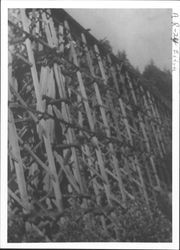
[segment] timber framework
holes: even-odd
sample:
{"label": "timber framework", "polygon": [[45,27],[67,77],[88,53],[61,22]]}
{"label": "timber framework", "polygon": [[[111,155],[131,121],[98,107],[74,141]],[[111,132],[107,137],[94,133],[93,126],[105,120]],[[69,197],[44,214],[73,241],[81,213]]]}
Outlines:
{"label": "timber framework", "polygon": [[[163,184],[171,185],[168,170],[164,161],[166,155],[171,152],[171,108],[166,101],[151,90],[148,85],[138,81],[125,65],[112,54],[107,52],[94,37],[62,9],[10,9],[8,17],[9,34],[8,61],[8,134],[8,182],[9,208],[15,213],[18,206],[26,214],[30,214],[35,209],[47,215],[52,210],[63,216],[65,210],[77,203],[84,211],[84,220],[89,220],[88,208],[112,208],[117,205],[125,209],[128,200],[134,201],[140,196],[151,214],[151,204],[156,202],[155,187],[159,187]],[[113,221],[113,208],[106,216],[102,210],[97,219],[106,230],[112,229],[116,230],[116,225]],[[31,222],[32,226],[41,233],[41,224],[37,222]]]}

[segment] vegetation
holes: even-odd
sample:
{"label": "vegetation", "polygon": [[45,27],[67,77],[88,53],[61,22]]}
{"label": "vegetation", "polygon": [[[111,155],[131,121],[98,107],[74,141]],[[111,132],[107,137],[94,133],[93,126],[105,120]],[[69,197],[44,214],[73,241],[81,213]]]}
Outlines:
{"label": "vegetation", "polygon": [[172,75],[170,71],[165,69],[164,70],[160,70],[154,63],[152,59],[150,63],[146,66],[142,75],[145,79],[149,80],[153,87],[157,88],[157,89],[161,94],[163,96],[170,101],[172,101]]}
{"label": "vegetation", "polygon": [[171,234],[172,228],[171,224],[155,205],[152,209],[152,219],[149,215],[147,207],[143,204],[140,198],[133,202],[129,201],[126,209],[116,206],[113,211],[111,218],[113,218],[114,224],[116,230],[112,230],[106,231],[99,222],[99,216],[96,210],[91,210],[88,215],[89,216],[96,216],[98,220],[93,224],[88,218],[87,215],[83,217],[83,211],[81,207],[67,209],[63,217],[52,220],[51,216],[36,215],[35,224],[40,220],[38,228],[42,228],[42,231],[37,231],[36,228],[32,228],[26,232],[27,224],[31,226],[32,219],[32,215],[27,218],[21,212],[19,215],[9,216],[8,227],[9,225],[8,236],[8,242],[44,242],[48,241],[53,242],[110,242],[114,241],[119,242],[172,242],[172,236]]}
{"label": "vegetation", "polygon": [[[169,69],[168,71],[167,69],[162,70],[156,66],[153,60],[151,60],[149,64],[146,65],[142,74],[140,73],[139,69],[134,67],[130,62],[125,51],[121,51],[119,50],[116,55],[118,59],[122,62],[123,62],[124,66],[128,68],[129,69],[131,74],[133,74],[134,77],[139,78],[143,81],[143,80],[148,81],[148,84],[150,88],[159,93],[166,99],[171,102],[172,100],[172,74]],[[105,38],[101,40],[100,41],[100,42],[109,53],[112,53],[112,47],[109,41]]]}

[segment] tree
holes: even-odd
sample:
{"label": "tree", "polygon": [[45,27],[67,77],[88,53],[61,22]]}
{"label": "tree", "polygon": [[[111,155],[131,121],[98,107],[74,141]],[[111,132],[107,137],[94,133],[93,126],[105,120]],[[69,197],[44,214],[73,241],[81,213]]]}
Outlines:
{"label": "tree", "polygon": [[100,40],[99,41],[101,45],[107,52],[112,53],[113,51],[112,47],[108,39],[106,38]]}
{"label": "tree", "polygon": [[149,64],[145,67],[143,74],[142,74],[144,78],[150,81],[153,86],[152,87],[156,88],[162,95],[164,97],[170,101],[172,100],[172,75],[170,71],[165,69],[164,70],[160,70],[154,63],[152,59]]}
{"label": "tree", "polygon": [[128,58],[127,60],[127,55],[124,49],[123,51],[118,50],[117,55],[117,57],[120,61],[129,62]]}

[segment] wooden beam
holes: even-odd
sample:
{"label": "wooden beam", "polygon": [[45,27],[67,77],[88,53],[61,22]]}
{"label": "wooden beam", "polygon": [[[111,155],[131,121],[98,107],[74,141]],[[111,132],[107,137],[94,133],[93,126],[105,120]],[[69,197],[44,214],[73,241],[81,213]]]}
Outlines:
{"label": "wooden beam", "polygon": [[[104,164],[101,151],[98,145],[98,141],[96,137],[93,137],[92,140],[95,145],[96,145],[96,149],[95,150],[99,166],[103,179],[107,180],[106,181],[106,183],[108,183],[107,174],[106,176]],[[66,29],[68,33],[67,37],[68,37],[71,48],[71,51],[74,63],[78,68],[79,66],[76,53],[70,32],[70,29],[67,21],[65,21],[64,24]],[[84,106],[85,108],[88,121],[91,131],[94,131],[94,124],[90,107],[89,108],[89,103],[85,101],[83,101]],[[77,70],[76,74],[79,83],[79,87],[81,91],[83,98],[87,99],[86,91],[84,85],[82,78],[81,72],[78,70]],[[110,197],[110,189],[109,184],[104,184],[104,187],[106,194],[107,199],[109,204],[111,204]]]}
{"label": "wooden beam", "polygon": [[[97,101],[100,106],[100,111],[104,125],[107,138],[108,137],[112,136],[111,135],[109,128],[109,126],[104,108],[103,107],[104,104],[103,104],[98,86],[96,82],[94,82],[94,88],[96,95]],[[123,185],[119,168],[117,159],[115,155],[114,148],[112,143],[109,143],[108,146],[110,150],[111,153],[112,151],[112,163],[116,173],[118,177],[117,179],[118,181],[120,191],[122,196],[123,202],[125,202],[125,197],[123,189]],[[84,48],[86,52],[86,57],[89,68],[92,75],[94,77],[95,75],[91,58],[88,50],[87,45],[86,39],[84,34],[81,34],[82,40],[84,44],[85,47]]]}
{"label": "wooden beam", "polygon": [[[50,138],[47,129],[45,120],[41,120],[41,124],[45,132],[46,133],[42,135],[44,140],[46,150],[48,158],[49,163],[49,167],[51,170],[53,177],[54,177],[52,181],[53,186],[56,199],[56,205],[59,211],[63,210],[62,200],[62,196],[58,180],[55,163],[50,142]],[[32,63],[31,72],[32,77],[35,90],[36,97],[37,103],[37,110],[43,112],[42,99],[40,88],[39,80],[38,79],[35,61],[34,56],[32,51],[31,42],[29,38],[27,38],[25,42],[26,47],[29,60]],[[24,9],[20,9],[23,27],[26,32],[29,32],[29,27],[27,18]]]}

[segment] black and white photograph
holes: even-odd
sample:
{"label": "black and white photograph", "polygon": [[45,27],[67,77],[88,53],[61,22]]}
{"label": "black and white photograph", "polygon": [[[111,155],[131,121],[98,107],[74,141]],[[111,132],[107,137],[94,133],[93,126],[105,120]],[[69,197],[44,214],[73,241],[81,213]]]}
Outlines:
{"label": "black and white photograph", "polygon": [[[144,243],[144,250],[147,243],[164,243],[171,244],[177,239],[174,229],[180,230],[174,223],[179,217],[178,205],[179,183],[178,161],[174,157],[179,141],[173,142],[174,114],[173,102],[179,105],[172,89],[178,86],[174,79],[179,76],[179,13],[174,11],[172,7],[142,7],[105,7],[105,3],[97,8],[95,4],[90,7],[63,5],[56,1],[56,6],[46,6],[47,1],[41,5],[33,3],[24,8],[23,4],[7,8],[7,35],[6,42],[7,80],[1,83],[1,95],[7,92],[6,109],[1,103],[1,121],[5,110],[7,135],[1,147],[7,150],[0,155],[7,161],[2,163],[6,171],[5,180],[6,199],[1,198],[1,216],[4,208],[6,209],[6,236],[7,244],[12,243],[29,243],[44,243],[43,247],[50,243],[94,243],[94,247],[99,243]],[[1,125],[1,137],[4,132]],[[166,249],[175,249],[168,245]],[[4,192],[1,186],[1,194]]]}

